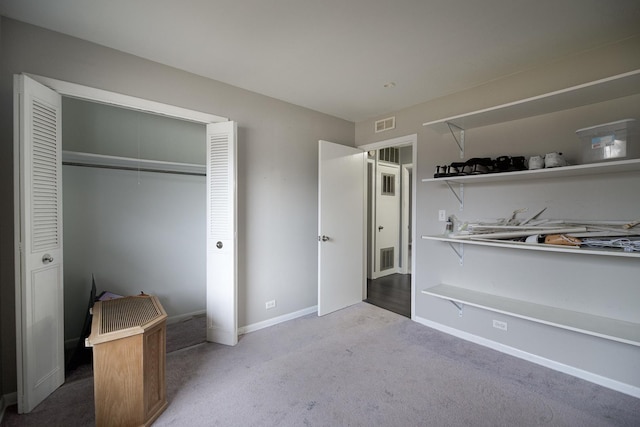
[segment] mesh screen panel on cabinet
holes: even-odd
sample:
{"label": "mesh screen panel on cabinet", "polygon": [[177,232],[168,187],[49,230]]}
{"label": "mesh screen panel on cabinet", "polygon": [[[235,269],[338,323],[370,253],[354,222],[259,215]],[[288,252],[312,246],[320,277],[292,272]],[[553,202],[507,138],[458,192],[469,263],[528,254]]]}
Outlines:
{"label": "mesh screen panel on cabinet", "polygon": [[154,303],[152,299],[148,297],[125,297],[102,302],[102,312],[100,328],[100,334],[104,334],[122,330],[143,325],[153,320],[162,315],[162,313]]}

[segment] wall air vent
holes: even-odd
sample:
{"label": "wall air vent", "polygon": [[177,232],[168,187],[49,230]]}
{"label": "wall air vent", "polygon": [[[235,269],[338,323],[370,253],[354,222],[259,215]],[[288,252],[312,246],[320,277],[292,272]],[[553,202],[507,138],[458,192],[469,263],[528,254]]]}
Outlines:
{"label": "wall air vent", "polygon": [[388,270],[389,269],[394,268],[394,247],[390,247],[388,248],[384,248],[380,249],[380,271]]}
{"label": "wall air vent", "polygon": [[377,133],[393,129],[395,128],[395,116],[379,120],[375,122],[375,132]]}
{"label": "wall air vent", "polygon": [[382,173],[381,176],[381,195],[386,196],[384,195],[391,196],[395,196],[395,175]]}

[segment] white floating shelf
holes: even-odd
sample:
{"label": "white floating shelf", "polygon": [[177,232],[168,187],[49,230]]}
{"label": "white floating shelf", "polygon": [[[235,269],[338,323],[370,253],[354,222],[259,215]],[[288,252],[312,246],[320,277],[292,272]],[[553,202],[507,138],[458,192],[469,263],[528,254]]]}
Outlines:
{"label": "white floating shelf", "polygon": [[486,239],[459,239],[440,236],[435,236],[423,235],[421,239],[450,243],[484,246],[502,248],[528,250],[534,251],[553,252],[570,253],[586,255],[609,256],[632,258],[640,258],[640,252],[627,252],[617,249],[597,249],[545,244],[535,244],[522,242],[506,241]]}
{"label": "white floating shelf", "polygon": [[206,166],[197,164],[183,163],[141,159],[86,153],[82,152],[62,151],[62,158],[63,164],[82,166],[135,170],[155,172],[162,172],[183,174],[206,175]]}
{"label": "white floating shelf", "polygon": [[474,183],[529,180],[557,178],[562,177],[589,176],[605,174],[640,171],[640,159],[633,159],[629,160],[612,161],[544,169],[493,173],[474,175],[469,175],[435,178],[427,178],[421,180],[424,182]]}
{"label": "white floating shelf", "polygon": [[516,317],[535,322],[602,338],[636,346],[640,346],[640,324],[568,310],[499,296],[448,285],[442,284],[421,291],[423,294],[499,313]]}
{"label": "white floating shelf", "polygon": [[629,72],[560,90],[488,108],[424,123],[423,125],[443,134],[449,133],[448,122],[462,129],[469,129],[560,111],[640,93],[640,69]]}

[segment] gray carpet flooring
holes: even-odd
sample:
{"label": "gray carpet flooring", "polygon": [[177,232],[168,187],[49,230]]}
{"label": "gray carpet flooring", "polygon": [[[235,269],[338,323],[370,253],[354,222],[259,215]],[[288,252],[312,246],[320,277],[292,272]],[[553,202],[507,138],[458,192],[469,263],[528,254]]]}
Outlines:
{"label": "gray carpet flooring", "polygon": [[[175,351],[167,355],[167,390],[169,405],[154,426],[640,426],[640,400],[447,335],[418,324],[404,317],[365,303],[361,303],[320,318],[310,315],[242,336],[235,348],[206,343]],[[64,385],[30,414],[6,418],[2,426],[71,425],[93,425],[93,380],[88,378]]]}

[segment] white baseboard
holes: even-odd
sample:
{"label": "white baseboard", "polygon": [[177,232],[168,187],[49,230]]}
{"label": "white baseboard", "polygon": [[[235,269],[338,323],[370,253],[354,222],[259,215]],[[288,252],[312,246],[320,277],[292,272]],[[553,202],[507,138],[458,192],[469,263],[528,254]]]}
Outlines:
{"label": "white baseboard", "polygon": [[183,314],[168,317],[166,321],[167,325],[180,322],[189,319],[189,318],[204,315],[206,315],[206,309],[202,309],[204,310],[199,310],[194,312]]}
{"label": "white baseboard", "polygon": [[[167,325],[180,322],[193,317],[197,316],[206,315],[206,310],[200,310],[194,312],[171,316],[166,319],[166,323]],[[65,340],[64,345],[66,350],[76,347],[79,337],[69,339]]]}
{"label": "white baseboard", "polygon": [[640,399],[640,387],[634,386],[596,374],[527,352],[475,335],[444,325],[416,316],[413,320],[423,325],[462,339],[484,346],[515,357],[558,371],[605,387]]}
{"label": "white baseboard", "polygon": [[[259,330],[271,326],[316,312],[317,312],[317,305],[291,313],[239,328],[238,333],[240,335]],[[166,321],[167,325],[180,322],[196,316],[206,315],[206,309],[193,312],[168,317]],[[65,340],[65,348],[67,349],[75,347],[78,341],[78,337]]]}
{"label": "white baseboard", "polygon": [[13,392],[0,397],[0,423],[1,423],[5,413],[6,408],[13,405],[17,404],[17,393]]}
{"label": "white baseboard", "polygon": [[75,337],[75,338],[68,339],[64,341],[64,346],[65,350],[68,350],[72,348],[75,348],[78,342],[79,337]]}
{"label": "white baseboard", "polygon": [[317,305],[315,306],[309,307],[298,311],[280,316],[260,322],[249,325],[239,328],[238,334],[241,335],[259,330],[268,327],[284,322],[308,315],[317,312]]}

